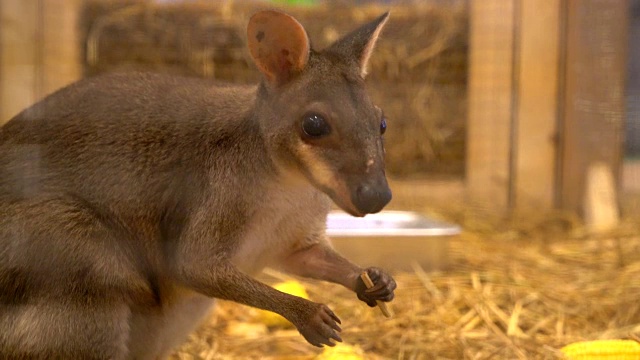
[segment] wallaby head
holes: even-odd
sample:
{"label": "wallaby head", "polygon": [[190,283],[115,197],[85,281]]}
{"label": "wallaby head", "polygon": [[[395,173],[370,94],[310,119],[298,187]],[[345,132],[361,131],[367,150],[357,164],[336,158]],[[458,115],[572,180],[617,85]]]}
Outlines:
{"label": "wallaby head", "polygon": [[383,136],[386,129],[386,120],[382,110],[373,104],[366,91],[364,81],[367,71],[367,63],[378,36],[388,18],[388,12],[343,37],[323,51],[312,50],[306,31],[299,22],[287,14],[269,10],[252,15],[248,25],[248,46],[255,63],[264,76],[255,109],[268,149],[278,166],[302,175],[316,187],[331,197],[338,206],[355,216],[378,212],[391,200],[391,193],[385,176]]}

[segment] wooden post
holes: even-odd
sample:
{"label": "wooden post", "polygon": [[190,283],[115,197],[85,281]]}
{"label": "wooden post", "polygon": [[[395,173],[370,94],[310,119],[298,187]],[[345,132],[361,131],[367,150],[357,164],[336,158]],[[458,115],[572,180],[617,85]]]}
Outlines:
{"label": "wooden post", "polygon": [[514,15],[517,0],[482,0],[470,2],[470,51],[468,133],[466,178],[467,198],[472,204],[499,210],[510,207],[511,151],[511,140],[513,107]]}
{"label": "wooden post", "polygon": [[560,46],[561,0],[516,0],[480,1],[471,1],[471,54],[470,65],[467,171],[467,194],[471,203],[502,212],[515,209],[551,209],[555,205],[557,145],[556,141],[557,123],[559,52]]}
{"label": "wooden post", "polygon": [[81,47],[77,25],[81,0],[36,0],[28,1],[0,0],[0,125],[22,110],[53,91],[80,78],[82,74],[80,51]]}
{"label": "wooden post", "polygon": [[517,95],[514,140],[512,144],[514,154],[513,185],[514,206],[517,211],[548,210],[555,207],[557,193],[557,164],[558,150],[557,141],[559,90],[561,83],[559,79],[562,0],[520,0],[518,15],[519,25],[516,82]]}
{"label": "wooden post", "polygon": [[597,163],[607,166],[614,176],[616,184],[619,184],[622,158],[623,154],[624,97],[628,37],[628,13],[629,5],[627,0],[567,0],[566,77],[566,96],[564,100],[564,117],[562,155],[561,206],[566,209],[582,213],[585,197],[586,175],[592,164]]}

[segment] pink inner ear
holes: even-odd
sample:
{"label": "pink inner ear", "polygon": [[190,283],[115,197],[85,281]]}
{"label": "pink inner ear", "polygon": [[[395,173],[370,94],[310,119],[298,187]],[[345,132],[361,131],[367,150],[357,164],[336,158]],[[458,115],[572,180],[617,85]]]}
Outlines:
{"label": "pink inner ear", "polygon": [[264,11],[252,16],[248,26],[248,45],[252,56],[256,64],[270,82],[284,83],[289,80],[292,75],[303,70],[306,65],[309,54],[309,43],[307,35],[302,26],[291,16],[275,11]]}
{"label": "pink inner ear", "polygon": [[278,75],[276,75],[280,82],[287,82],[295,71],[295,67],[290,56],[290,52],[286,49],[282,49],[279,56],[277,57],[278,65]]}

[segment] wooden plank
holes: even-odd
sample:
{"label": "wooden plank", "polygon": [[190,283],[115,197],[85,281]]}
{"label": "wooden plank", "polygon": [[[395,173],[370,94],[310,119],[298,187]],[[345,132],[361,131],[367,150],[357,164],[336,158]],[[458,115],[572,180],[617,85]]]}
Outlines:
{"label": "wooden plank", "polygon": [[556,205],[557,159],[557,127],[560,48],[561,14],[561,0],[520,0],[519,13],[518,55],[517,84],[516,129],[513,146],[515,155],[514,170],[514,201],[517,210],[551,209]]}
{"label": "wooden plank", "polygon": [[38,66],[40,59],[39,46],[41,42],[39,30],[39,1],[28,1],[0,0],[0,117],[1,125],[37,99],[39,85]]}
{"label": "wooden plank", "polygon": [[626,65],[628,22],[628,0],[569,0],[567,6],[566,45],[567,43],[564,115],[562,153],[561,206],[566,209],[582,213],[585,194],[585,179],[589,167],[597,162],[609,167],[615,178],[615,183],[619,183],[621,165],[623,152],[622,141],[622,130],[624,122],[624,88],[626,73]]}
{"label": "wooden plank", "polygon": [[506,210],[510,205],[511,139],[512,123],[513,79],[514,11],[517,0],[483,0],[470,2],[470,52],[468,129],[466,181],[467,191],[467,200],[472,204],[496,210]]}

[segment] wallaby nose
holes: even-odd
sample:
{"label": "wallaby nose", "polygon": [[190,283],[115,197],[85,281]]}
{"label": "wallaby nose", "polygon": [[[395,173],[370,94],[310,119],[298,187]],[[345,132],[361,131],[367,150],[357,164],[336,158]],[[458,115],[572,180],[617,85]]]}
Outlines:
{"label": "wallaby nose", "polygon": [[391,189],[386,185],[377,187],[366,184],[362,184],[357,188],[352,200],[358,211],[364,214],[376,213],[383,209],[388,204],[392,197]]}

